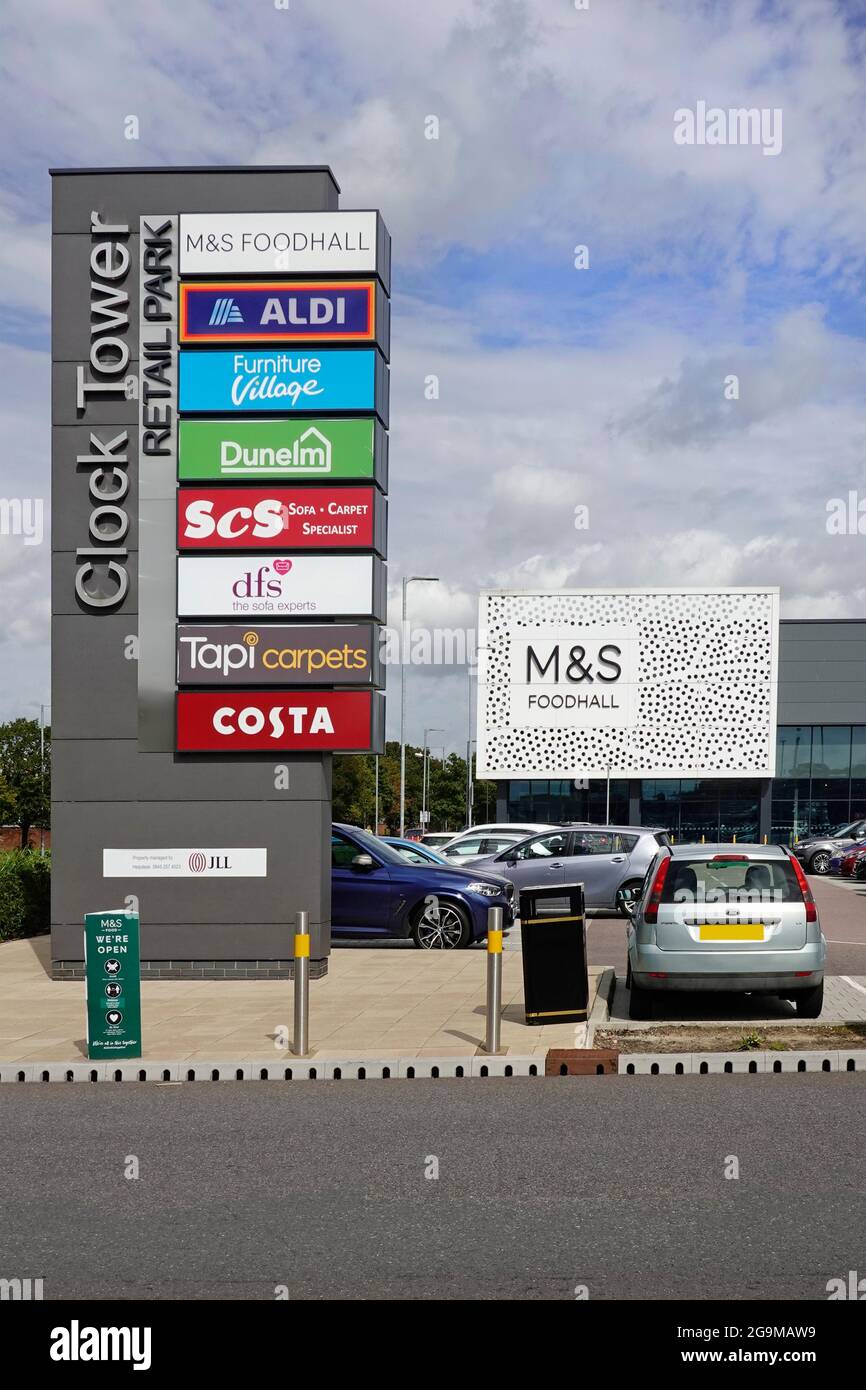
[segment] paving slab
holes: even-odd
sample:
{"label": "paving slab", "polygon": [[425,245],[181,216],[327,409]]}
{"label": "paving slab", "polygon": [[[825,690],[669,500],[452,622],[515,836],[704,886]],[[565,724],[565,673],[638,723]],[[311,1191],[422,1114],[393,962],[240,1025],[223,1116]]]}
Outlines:
{"label": "paving slab", "polygon": [[654,1008],[655,1017],[647,1022],[628,1019],[628,997],[624,977],[618,976],[609,1016],[603,1026],[607,1029],[638,1031],[664,1024],[714,1027],[735,1022],[766,1025],[778,1024],[814,1026],[816,1022],[829,1024],[866,1023],[866,977],[826,976],[823,1011],[818,1021],[798,1017],[793,1004],[773,996],[725,994],[679,993],[660,994]]}
{"label": "paving slab", "polygon": [[[486,951],[429,953],[407,950],[338,949],[331,953],[328,976],[310,984],[310,1040],[318,1058],[472,1057],[483,1043],[485,1029]],[[292,1029],[293,985],[287,980],[142,981],[143,1061],[188,1061],[204,1074],[207,1062],[224,1066],[227,1062],[292,1065],[288,1045]],[[84,981],[55,981],[50,978],[50,945],[48,936],[0,944],[0,1062],[81,1062],[86,1059]],[[513,949],[503,956],[501,1041],[507,1055],[543,1058],[549,1048],[585,1045],[585,1024],[527,1025],[523,1014],[522,953]],[[594,1003],[601,971],[590,970],[590,1009]]]}

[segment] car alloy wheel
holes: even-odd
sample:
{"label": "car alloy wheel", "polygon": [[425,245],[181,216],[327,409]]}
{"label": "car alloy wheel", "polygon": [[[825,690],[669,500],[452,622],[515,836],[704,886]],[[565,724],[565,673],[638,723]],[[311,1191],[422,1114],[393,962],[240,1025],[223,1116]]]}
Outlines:
{"label": "car alloy wheel", "polygon": [[818,851],[812,857],[809,864],[810,871],[819,875],[828,873],[831,855],[829,851]]}
{"label": "car alloy wheel", "polygon": [[412,930],[412,935],[416,945],[421,949],[434,950],[456,949],[466,944],[469,936],[469,925],[460,910],[450,904],[433,900],[426,903],[417,917]]}

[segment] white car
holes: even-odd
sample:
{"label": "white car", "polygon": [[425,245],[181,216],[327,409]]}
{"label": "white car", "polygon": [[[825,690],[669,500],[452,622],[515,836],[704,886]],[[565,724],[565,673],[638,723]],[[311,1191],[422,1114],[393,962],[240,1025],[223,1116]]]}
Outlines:
{"label": "white car", "polygon": [[559,825],[544,823],[519,823],[502,822],[479,824],[464,828],[460,831],[452,833],[452,839],[457,839],[469,834],[486,833],[494,833],[519,834],[524,837],[536,833],[558,829]]}
{"label": "white car", "polygon": [[458,835],[445,845],[439,847],[439,851],[447,858],[462,861],[495,854],[539,831],[558,828],[549,826],[530,826],[516,824],[479,825]]}

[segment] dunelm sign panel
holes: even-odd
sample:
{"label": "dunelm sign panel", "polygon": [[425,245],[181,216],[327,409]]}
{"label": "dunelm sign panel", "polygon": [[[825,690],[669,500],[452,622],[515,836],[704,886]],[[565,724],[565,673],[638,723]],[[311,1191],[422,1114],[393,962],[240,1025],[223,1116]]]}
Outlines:
{"label": "dunelm sign panel", "polygon": [[481,594],[479,621],[478,776],[494,778],[561,777],[772,777],[775,773],[778,589],[641,589],[498,592]]}
{"label": "dunelm sign panel", "polygon": [[180,351],[180,410],[197,413],[255,412],[285,414],[295,411],[320,411],[377,412],[387,425],[387,368],[381,356],[373,349],[344,350],[327,348],[310,353],[300,350],[267,354],[235,351]]}
{"label": "dunelm sign panel", "polygon": [[272,275],[281,272],[292,274],[378,275],[387,292],[390,279],[390,238],[378,213],[371,211],[341,212],[288,212],[266,213],[181,214],[179,262],[180,275],[230,276],[235,274]]}
{"label": "dunelm sign panel", "polygon": [[371,418],[332,419],[324,418],[281,419],[269,420],[181,420],[179,424],[179,474],[181,481],[204,480],[267,482],[273,479],[351,479],[375,481],[382,488],[386,487],[387,437],[380,424]]}

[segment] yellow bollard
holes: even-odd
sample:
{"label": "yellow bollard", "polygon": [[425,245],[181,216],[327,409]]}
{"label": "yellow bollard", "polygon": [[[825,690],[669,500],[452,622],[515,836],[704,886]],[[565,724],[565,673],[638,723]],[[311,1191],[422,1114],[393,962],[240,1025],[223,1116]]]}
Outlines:
{"label": "yellow bollard", "polygon": [[502,976],[503,911],[500,907],[488,909],[487,956],[487,1004],[486,1035],[484,1049],[489,1055],[500,1052],[501,1040]]}

